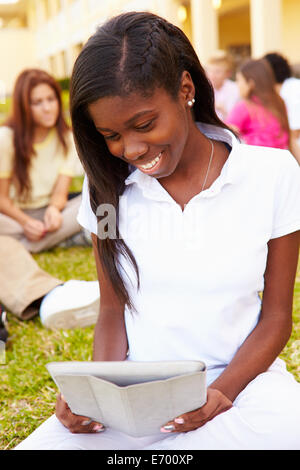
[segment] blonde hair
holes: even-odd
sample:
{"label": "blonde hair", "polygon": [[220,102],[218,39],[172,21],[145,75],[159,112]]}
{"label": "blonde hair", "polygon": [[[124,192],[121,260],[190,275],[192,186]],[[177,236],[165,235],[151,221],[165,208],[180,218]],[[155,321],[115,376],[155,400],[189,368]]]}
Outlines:
{"label": "blonde hair", "polygon": [[234,61],[232,56],[225,51],[221,50],[217,50],[214,55],[209,58],[207,62],[207,65],[224,65],[228,72],[229,72],[233,71],[234,67]]}

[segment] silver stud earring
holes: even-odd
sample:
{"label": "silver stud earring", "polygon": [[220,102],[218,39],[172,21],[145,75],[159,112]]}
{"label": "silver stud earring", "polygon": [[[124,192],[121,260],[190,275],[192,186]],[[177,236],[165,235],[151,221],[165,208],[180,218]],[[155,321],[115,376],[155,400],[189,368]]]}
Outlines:
{"label": "silver stud earring", "polygon": [[187,103],[189,107],[192,107],[194,105],[195,101],[194,97],[193,99],[188,101]]}

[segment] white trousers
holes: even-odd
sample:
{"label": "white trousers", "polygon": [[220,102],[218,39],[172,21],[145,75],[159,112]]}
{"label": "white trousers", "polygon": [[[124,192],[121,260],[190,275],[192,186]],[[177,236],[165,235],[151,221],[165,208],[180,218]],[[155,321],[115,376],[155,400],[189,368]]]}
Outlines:
{"label": "white trousers", "polygon": [[231,409],[219,415],[212,420],[196,430],[186,433],[159,434],[140,438],[131,437],[125,434],[109,429],[97,434],[73,434],[61,424],[55,415],[48,419],[27,438],[14,449],[19,450],[151,450],[300,450],[300,385],[286,369],[284,362],[277,358],[268,371],[257,376],[237,397]]}

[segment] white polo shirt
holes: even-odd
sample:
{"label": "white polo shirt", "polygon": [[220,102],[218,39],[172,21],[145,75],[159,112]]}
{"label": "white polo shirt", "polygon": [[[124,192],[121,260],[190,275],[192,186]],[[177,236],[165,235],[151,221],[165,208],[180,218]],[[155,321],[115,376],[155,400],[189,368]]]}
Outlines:
{"label": "white polo shirt", "polygon": [[[199,124],[199,129],[210,138],[228,143],[233,148],[220,175],[209,188],[191,199],[183,211],[156,179],[137,170],[133,171],[126,181],[126,189],[120,203],[120,233],[136,259],[140,275],[140,291],[136,290],[136,279],[131,265],[123,258],[121,260],[125,282],[138,313],[125,312],[125,316],[129,347],[129,359],[137,361],[174,360],[203,360],[210,369],[221,372],[231,360],[241,345],[257,323],[261,307],[259,292],[263,291],[269,240],[300,230],[300,167],[289,151],[240,144],[230,132],[210,125]],[[77,220],[81,225],[92,232],[97,234],[97,220],[91,209],[85,180],[82,203]],[[208,382],[213,380],[213,375],[209,375]]]}

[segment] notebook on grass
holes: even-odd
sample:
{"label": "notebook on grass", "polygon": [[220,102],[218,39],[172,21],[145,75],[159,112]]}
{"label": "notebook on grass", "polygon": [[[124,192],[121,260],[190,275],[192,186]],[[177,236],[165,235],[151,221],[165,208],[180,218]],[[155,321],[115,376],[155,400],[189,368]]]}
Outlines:
{"label": "notebook on grass", "polygon": [[204,363],[200,361],[172,361],[150,362],[119,361],[105,362],[73,362],[53,362],[47,364],[47,369],[63,395],[73,413],[91,418],[107,427],[115,429],[136,437],[159,433],[161,426],[181,414],[201,407],[206,401],[206,368]]}

